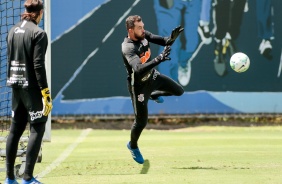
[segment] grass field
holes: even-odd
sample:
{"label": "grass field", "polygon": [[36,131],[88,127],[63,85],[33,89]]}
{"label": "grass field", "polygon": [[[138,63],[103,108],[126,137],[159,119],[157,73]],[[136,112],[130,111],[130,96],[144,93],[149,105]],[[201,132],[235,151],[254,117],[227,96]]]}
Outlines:
{"label": "grass field", "polygon": [[[91,183],[106,184],[127,183],[129,184],[136,183],[189,184],[273,184],[282,184],[282,127],[278,126],[272,127],[215,127],[201,126],[197,127],[170,131],[148,130],[144,130],[140,140],[139,146],[146,161],[143,165],[137,164],[132,158],[126,147],[130,132],[129,130],[94,130],[90,129],[82,130],[72,130],[68,129],[56,130],[52,130],[52,142],[43,144],[43,158],[41,163],[37,163],[34,174],[38,174],[41,181],[46,184],[55,184],[59,183],[74,184],[79,183],[86,184]],[[5,179],[5,173],[1,172],[0,177]],[[4,161],[1,162],[3,167]]]}

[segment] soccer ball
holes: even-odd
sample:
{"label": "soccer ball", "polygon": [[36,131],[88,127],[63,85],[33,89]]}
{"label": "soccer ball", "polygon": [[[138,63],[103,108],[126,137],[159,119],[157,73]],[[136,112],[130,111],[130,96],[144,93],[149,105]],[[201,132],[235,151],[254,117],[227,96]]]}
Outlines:
{"label": "soccer ball", "polygon": [[239,73],[247,71],[250,65],[250,61],[249,57],[245,54],[241,52],[239,52],[234,54],[233,54],[231,58],[230,59],[230,65],[233,70]]}

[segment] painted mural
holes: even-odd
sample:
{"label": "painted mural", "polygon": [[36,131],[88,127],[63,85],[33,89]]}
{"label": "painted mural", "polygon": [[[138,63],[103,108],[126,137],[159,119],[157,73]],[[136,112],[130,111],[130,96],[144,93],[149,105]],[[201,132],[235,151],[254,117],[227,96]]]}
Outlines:
{"label": "painted mural", "polygon": [[[160,72],[169,76],[181,84],[185,90],[185,94],[180,97],[165,97],[164,104],[149,103],[149,114],[198,114],[215,113],[219,114],[230,113],[282,113],[282,78],[281,74],[282,66],[282,27],[280,6],[282,8],[282,1],[278,0],[191,0],[187,1],[169,0],[90,0],[79,3],[73,4],[67,0],[51,1],[52,19],[52,96],[54,101],[53,115],[84,114],[106,114],[113,115],[132,114],[133,110],[127,89],[126,74],[121,55],[121,44],[127,33],[125,27],[125,20],[127,16],[136,14],[142,17],[146,29],[153,33],[163,36],[169,36],[172,29],[181,24],[185,28],[181,38],[174,43],[171,54],[172,60],[163,63],[157,68]],[[230,68],[229,61],[231,55],[236,52],[244,52],[249,56],[251,63],[249,70],[243,73],[236,73]],[[157,56],[163,48],[151,43],[152,57]]]}

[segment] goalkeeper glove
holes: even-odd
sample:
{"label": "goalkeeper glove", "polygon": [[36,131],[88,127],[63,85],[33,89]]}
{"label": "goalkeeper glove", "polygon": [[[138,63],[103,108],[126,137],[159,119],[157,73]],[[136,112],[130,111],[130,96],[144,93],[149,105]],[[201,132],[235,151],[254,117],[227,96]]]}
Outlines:
{"label": "goalkeeper glove", "polygon": [[176,28],[172,30],[170,37],[167,39],[166,44],[167,45],[172,45],[179,35],[179,34],[185,29],[180,26],[176,27]]}
{"label": "goalkeeper glove", "polygon": [[51,95],[49,89],[50,88],[43,88],[45,89],[41,90],[41,92],[43,99],[43,111],[42,111],[44,116],[49,116],[47,115],[51,112],[53,105],[52,107],[52,102]]}
{"label": "goalkeeper glove", "polygon": [[160,55],[155,58],[155,61],[158,63],[168,60],[172,60],[170,59],[172,58],[168,57],[170,53],[171,48],[169,47],[171,46],[165,46],[163,51],[162,51]]}

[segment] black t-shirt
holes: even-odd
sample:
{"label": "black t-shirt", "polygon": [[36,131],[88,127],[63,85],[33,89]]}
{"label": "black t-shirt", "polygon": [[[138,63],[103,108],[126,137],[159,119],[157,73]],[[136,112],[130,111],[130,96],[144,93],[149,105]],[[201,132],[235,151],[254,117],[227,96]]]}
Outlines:
{"label": "black t-shirt", "polygon": [[7,51],[8,61],[7,82],[7,86],[18,88],[30,88],[39,87],[43,89],[48,87],[46,75],[45,62],[45,56],[48,44],[48,40],[46,32],[36,25],[36,23],[32,21],[23,20],[12,27],[9,32],[7,38]]}
{"label": "black t-shirt", "polygon": [[168,37],[163,37],[156,35],[153,34],[147,31],[145,31],[145,36],[144,40],[134,41],[127,37],[125,37],[123,42],[121,46],[122,48],[122,54],[125,66],[127,71],[128,77],[127,77],[129,82],[140,82],[141,79],[156,66],[160,63],[155,60],[151,58],[150,42],[160,45],[165,46],[166,41]]}

